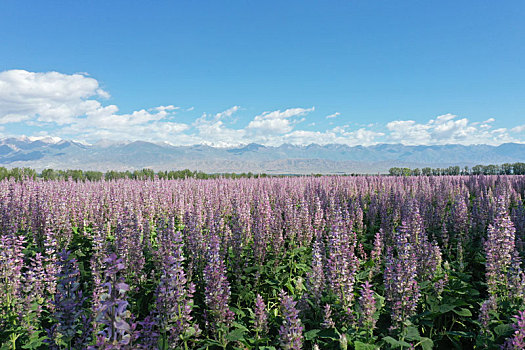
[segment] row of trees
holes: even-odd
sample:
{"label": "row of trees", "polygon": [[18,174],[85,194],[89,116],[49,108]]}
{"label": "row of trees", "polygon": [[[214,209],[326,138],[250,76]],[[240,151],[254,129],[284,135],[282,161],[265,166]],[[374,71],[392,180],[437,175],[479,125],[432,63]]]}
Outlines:
{"label": "row of trees", "polygon": [[[8,169],[4,167],[0,167],[0,180],[7,179],[13,179],[17,181],[24,179],[62,180],[60,179],[79,181],[93,181],[125,179],[139,179],[143,180],[150,179],[176,179],[195,178],[199,179],[230,178],[256,178],[273,176],[264,173],[260,174],[246,173],[220,173],[210,174],[199,171],[192,171],[188,169],[155,172],[154,170],[145,168],[141,170],[129,171],[115,171],[113,170],[105,172],[85,170],[65,170],[45,169],[40,173],[33,169],[29,168],[16,168]],[[476,165],[471,168],[467,167],[452,166],[445,168],[434,168],[426,167],[421,169],[417,168],[413,169],[405,167],[394,167],[389,169],[389,175],[394,176],[419,176],[462,175],[525,175],[525,163],[507,163],[499,165]],[[351,176],[357,176],[360,174],[351,174]],[[322,176],[320,173],[313,176]]]}
{"label": "row of trees", "polygon": [[8,169],[4,167],[0,167],[0,180],[7,179],[13,179],[17,181],[24,179],[35,179],[40,178],[44,180],[58,180],[62,179],[78,181],[94,181],[124,179],[183,179],[188,178],[207,179],[223,177],[226,178],[240,178],[267,177],[267,174],[240,173],[241,174],[232,173],[208,174],[201,171],[192,171],[188,169],[181,170],[163,171],[156,172],[151,169],[146,169],[131,171],[108,171],[104,173],[99,171],[69,170],[44,169],[41,173],[37,173],[34,169],[28,168],[16,168]]}
{"label": "row of trees", "polygon": [[470,168],[467,166],[463,167],[457,166],[450,166],[446,168],[434,168],[426,167],[421,169],[417,168],[413,169],[407,168],[394,167],[389,169],[389,175],[396,176],[417,176],[421,175],[428,176],[435,175],[433,176],[446,175],[525,175],[525,163],[518,162],[516,163],[506,163],[499,165],[489,164],[491,165],[477,165]]}

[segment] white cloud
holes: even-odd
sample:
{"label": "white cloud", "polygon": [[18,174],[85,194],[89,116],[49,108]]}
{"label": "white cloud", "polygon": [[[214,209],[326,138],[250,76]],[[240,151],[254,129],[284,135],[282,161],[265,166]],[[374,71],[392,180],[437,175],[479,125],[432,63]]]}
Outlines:
{"label": "white cloud", "polygon": [[215,115],[215,119],[220,120],[222,119],[231,117],[233,114],[239,110],[240,110],[240,107],[238,106],[234,106],[222,112],[218,113]]}
{"label": "white cloud", "polygon": [[307,145],[313,143],[322,145],[331,144],[343,144],[351,146],[362,145],[370,145],[379,143],[378,138],[385,135],[384,133],[368,130],[362,128],[354,131],[345,131],[345,129],[340,127],[336,127],[334,128],[323,132],[317,131],[313,131],[297,130],[283,136],[283,138],[286,142],[294,144]]}
{"label": "white cloud", "polygon": [[193,135],[193,139],[198,141],[193,143],[200,143],[220,147],[227,147],[231,145],[237,145],[241,143],[244,138],[246,133],[245,130],[228,128],[222,120],[230,117],[241,108],[238,106],[234,106],[224,111],[216,114],[212,117],[210,117],[206,114],[204,114],[195,121],[193,125],[197,130],[197,135]]}
{"label": "white cloud", "polygon": [[492,129],[491,123],[495,121],[493,117],[481,123],[472,123],[466,118],[457,119],[457,115],[447,114],[438,117],[426,123],[418,123],[412,120],[403,120],[393,121],[387,124],[387,128],[390,132],[387,137],[390,142],[397,142],[409,145],[455,144],[461,144],[465,145],[476,144],[490,144],[495,145],[507,142],[516,142],[517,140],[509,135],[506,129],[502,128],[496,129]]}
{"label": "white cloud", "polygon": [[338,112],[331,114],[325,117],[327,119],[332,119],[337,117],[341,114]]}
{"label": "white cloud", "polygon": [[511,129],[512,132],[517,133],[521,133],[525,131],[525,124],[523,125],[517,126]]}
{"label": "white cloud", "polygon": [[316,109],[313,107],[308,109],[300,108],[291,108],[281,112],[280,110],[269,112],[265,112],[255,117],[247,126],[247,130],[256,135],[263,135],[285,134],[293,130],[294,124],[295,124],[303,120],[294,120],[290,118],[306,115]]}
{"label": "white cloud", "polygon": [[178,121],[179,113],[191,113],[195,108],[181,108],[171,104],[122,113],[117,105],[102,103],[111,96],[101,88],[98,81],[84,73],[68,75],[56,72],[37,73],[20,70],[0,71],[0,131],[8,135],[12,125],[18,123],[17,130],[23,125],[33,131],[31,136],[42,137],[59,137],[89,142],[100,139],[162,141],[177,145],[204,144],[223,147],[234,146],[253,142],[269,145],[279,145],[289,143],[305,145],[313,143],[323,144],[336,143],[351,145],[368,145],[387,142],[411,145],[455,144],[500,144],[506,142],[520,142],[519,134],[525,132],[525,124],[511,128],[493,128],[494,118],[473,122],[452,114],[441,115],[426,122],[411,120],[394,120],[385,125],[352,123],[353,129],[348,125],[337,125],[339,111],[327,116],[333,126],[325,130],[304,130],[299,126],[306,120],[305,127],[315,127],[318,120],[310,120],[315,108],[293,108],[263,112],[243,122],[244,126],[234,127],[237,121],[233,116],[242,109],[237,105],[215,114],[205,113],[191,121]]}
{"label": "white cloud", "polygon": [[172,105],[167,105],[169,106],[160,106],[153,108],[154,110],[159,111],[171,111],[180,109],[180,107],[176,107]]}
{"label": "white cloud", "polygon": [[84,74],[77,74],[69,75],[56,72],[36,73],[23,70],[0,71],[0,124],[5,124],[21,122],[31,126],[42,127],[49,125],[56,127],[56,133],[60,135],[73,135],[88,139],[99,137],[135,139],[141,138],[151,140],[180,133],[188,129],[188,125],[166,120],[169,115],[173,115],[179,108],[173,105],[159,106],[148,110],[144,109],[125,114],[119,114],[119,108],[115,105],[103,106],[98,99],[105,99],[110,97],[109,93],[100,88],[98,81]]}
{"label": "white cloud", "polygon": [[0,73],[0,123],[4,124],[33,119],[44,122],[51,122],[61,125],[70,123],[78,116],[95,110],[101,107],[100,102],[91,98],[108,98],[109,94],[103,90],[95,79],[79,74],[68,75],[56,72],[40,73],[29,72],[24,70],[8,70]]}

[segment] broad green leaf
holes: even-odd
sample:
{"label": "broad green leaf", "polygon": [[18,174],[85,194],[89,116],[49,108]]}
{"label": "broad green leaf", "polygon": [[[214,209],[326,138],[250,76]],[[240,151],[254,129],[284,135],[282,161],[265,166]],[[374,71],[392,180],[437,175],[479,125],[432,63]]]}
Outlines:
{"label": "broad green leaf", "polygon": [[420,339],[420,335],[418,330],[416,327],[412,326],[406,329],[406,338],[409,340],[418,340]]}
{"label": "broad green leaf", "polygon": [[455,307],[455,305],[447,304],[442,304],[444,305],[440,305],[439,310],[440,313],[446,313],[454,309]]}
{"label": "broad green leaf", "polygon": [[322,330],[316,329],[313,330],[311,330],[305,333],[304,334],[304,338],[309,341],[317,337],[319,332]]}
{"label": "broad green leaf", "polygon": [[513,328],[512,324],[501,324],[494,328],[495,333],[499,336],[508,336],[514,332],[514,328]]}
{"label": "broad green leaf", "polygon": [[323,329],[318,333],[318,337],[326,339],[336,340],[339,341],[340,335],[333,329]]}
{"label": "broad green leaf", "polygon": [[241,329],[235,329],[235,330],[227,334],[226,339],[229,341],[238,341],[242,339],[243,339],[244,333],[245,331]]}
{"label": "broad green leaf", "polygon": [[472,316],[472,314],[470,310],[463,308],[462,308],[458,310],[454,309],[453,312],[460,316],[468,317]]}
{"label": "broad green leaf", "polygon": [[369,344],[358,341],[355,341],[354,344],[355,350],[375,350],[379,347],[373,344]]}
{"label": "broad green leaf", "polygon": [[410,347],[411,345],[409,343],[402,341],[397,340],[389,336],[385,337],[382,340],[391,345],[395,348],[398,348],[403,346],[406,347]]}
{"label": "broad green leaf", "polygon": [[429,338],[422,337],[420,343],[421,345],[423,350],[432,350],[434,346],[434,345],[433,341]]}

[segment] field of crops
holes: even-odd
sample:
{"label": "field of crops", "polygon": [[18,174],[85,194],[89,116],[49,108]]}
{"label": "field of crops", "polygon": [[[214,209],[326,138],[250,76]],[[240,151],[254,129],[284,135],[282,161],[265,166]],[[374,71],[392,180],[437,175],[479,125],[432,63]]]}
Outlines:
{"label": "field of crops", "polygon": [[376,177],[321,177],[151,181],[123,180],[103,182],[43,181],[0,181],[0,349],[372,349],[382,348],[447,349],[494,348],[521,349],[525,348],[525,276],[522,269],[525,253],[525,176]]}

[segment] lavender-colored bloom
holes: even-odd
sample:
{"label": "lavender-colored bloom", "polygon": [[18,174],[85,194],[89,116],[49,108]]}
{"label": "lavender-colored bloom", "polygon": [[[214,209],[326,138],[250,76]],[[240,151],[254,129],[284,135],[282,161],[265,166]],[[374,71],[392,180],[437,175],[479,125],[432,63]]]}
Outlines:
{"label": "lavender-colored bloom", "polygon": [[[45,284],[44,286],[45,272],[43,265],[43,259],[41,253],[36,253],[34,257],[30,258],[30,265],[26,272],[23,275],[23,288],[25,303],[25,309],[29,310],[33,308],[36,312],[36,316],[39,317],[42,310],[42,305],[44,302]],[[33,325],[27,325],[28,328],[32,328]]]}
{"label": "lavender-colored bloom", "polygon": [[266,310],[266,306],[262,297],[258,293],[255,302],[254,312],[255,316],[254,323],[254,327],[258,335],[267,333],[268,328],[268,314]]}
{"label": "lavender-colored bloom", "polygon": [[412,250],[411,244],[407,241],[406,236],[402,233],[397,234],[397,258],[390,247],[387,248],[387,257],[384,275],[384,280],[386,292],[386,297],[390,304],[392,309],[393,328],[397,328],[403,322],[415,314],[419,297],[420,297],[418,284],[416,280],[417,272],[417,267],[415,257]]}
{"label": "lavender-colored bloom", "polygon": [[522,302],[525,303],[525,273],[521,267],[521,258],[516,248],[512,254],[511,265],[509,266],[508,275],[508,284],[509,296]]}
{"label": "lavender-colored bloom", "polygon": [[323,317],[323,321],[321,325],[326,329],[335,328],[335,324],[332,318],[331,309],[330,305],[329,304],[325,304]]}
{"label": "lavender-colored bloom", "polygon": [[142,229],[141,218],[128,207],[126,206],[122,215],[117,222],[117,226],[115,230],[115,244],[116,250],[126,267],[126,271],[125,275],[127,279],[136,282],[143,278],[143,269],[145,262],[142,249],[136,249],[142,245]]}
{"label": "lavender-colored bloom", "polygon": [[369,276],[370,280],[374,274],[380,272],[382,261],[382,254],[384,246],[384,236],[383,231],[384,230],[380,229],[375,236],[373,248],[370,257],[374,265],[370,271]]}
{"label": "lavender-colored bloom", "polygon": [[[85,313],[83,305],[86,298],[83,297],[81,287],[79,281],[80,273],[75,259],[70,257],[70,253],[64,249],[59,255],[59,259],[57,263],[59,270],[57,277],[56,293],[53,301],[54,309],[52,317],[56,323],[48,332],[49,336],[54,340],[59,339],[63,342],[74,348],[86,348],[90,333],[89,328],[90,321]],[[50,346],[58,348],[53,340]]]}
{"label": "lavender-colored bloom", "polygon": [[140,344],[136,344],[136,348],[142,350],[149,350],[158,348],[158,342],[159,334],[157,331],[157,322],[153,316],[149,315],[142,321],[138,322],[140,329],[138,333],[138,337],[140,340]]}
{"label": "lavender-colored bloom", "polygon": [[374,317],[376,310],[376,301],[374,297],[374,293],[369,282],[365,281],[362,288],[361,293],[359,300],[360,313],[359,314],[359,326],[372,332],[375,327],[376,321]]}
{"label": "lavender-colored bloom", "polygon": [[[58,243],[56,238],[56,234],[48,228],[46,232],[44,244],[45,252],[44,258],[45,266],[45,277],[44,282],[47,294],[51,296],[55,294],[56,290],[57,276],[59,273],[59,267],[57,254],[58,252]],[[48,299],[46,303],[49,309],[52,311],[54,307],[52,301]]]}
{"label": "lavender-colored bloom", "polygon": [[0,328],[4,328],[4,322],[15,315],[18,318],[26,313],[26,306],[24,302],[23,281],[24,280],[22,271],[24,266],[24,256],[23,252],[25,241],[25,237],[12,234],[0,236],[0,301],[2,305],[0,309]]}
{"label": "lavender-colored bloom", "polygon": [[220,326],[229,326],[233,320],[234,316],[228,305],[230,296],[230,285],[227,279],[225,265],[220,253],[220,241],[217,235],[210,236],[209,249],[207,256],[207,264],[203,272],[205,284],[205,301],[207,309],[206,313],[207,317],[206,321],[209,329],[213,332]]}
{"label": "lavender-colored bloom", "polygon": [[354,286],[356,274],[359,263],[355,253],[356,238],[354,232],[343,232],[344,223],[341,214],[340,207],[332,211],[332,228],[329,234],[328,248],[329,254],[327,261],[327,271],[328,283],[333,293],[338,297],[344,308],[347,314],[347,318],[351,321],[353,316],[351,309],[354,299]]}
{"label": "lavender-colored bloom", "polygon": [[172,250],[170,255],[165,256],[164,270],[157,290],[156,313],[158,324],[160,331],[165,337],[164,341],[168,341],[169,348],[174,349],[181,345],[187,338],[191,334],[197,333],[197,325],[194,325],[191,331],[192,321],[191,313],[193,305],[192,297],[195,290],[194,283],[188,282],[183,266],[184,258],[182,250],[183,246],[181,233],[175,230],[172,235]]}
{"label": "lavender-colored bloom", "polygon": [[310,272],[308,272],[307,278],[308,291],[309,295],[313,298],[314,303],[318,305],[320,301],[325,288],[325,280],[323,259],[324,255],[321,248],[322,244],[319,239],[314,242],[312,257],[312,267]]}
{"label": "lavender-colored bloom", "polygon": [[519,311],[517,316],[515,316],[516,320],[516,324],[514,326],[515,331],[511,338],[506,341],[504,348],[510,350],[520,350],[525,349],[525,310],[523,311]]}
{"label": "lavender-colored bloom", "polygon": [[451,212],[451,222],[454,233],[458,235],[463,236],[467,234],[469,230],[470,225],[470,221],[467,204],[464,197],[465,196],[457,195],[453,204]]}
{"label": "lavender-colored bloom", "polygon": [[281,302],[281,310],[283,321],[279,331],[280,345],[284,350],[295,349],[293,350],[302,349],[303,335],[302,336],[303,328],[301,321],[299,318],[299,312],[296,308],[296,302],[294,302],[292,297],[288,296],[283,290],[280,294]]}
{"label": "lavender-colored bloom", "polygon": [[509,283],[513,276],[509,276],[509,272],[512,262],[515,250],[515,229],[506,209],[506,202],[504,196],[499,196],[497,202],[497,212],[493,224],[489,225],[487,239],[484,244],[484,248],[486,256],[486,274],[488,290],[491,295],[495,295],[499,297],[509,297]]}
{"label": "lavender-colored bloom", "polygon": [[489,328],[489,324],[491,320],[492,316],[492,313],[497,311],[497,301],[494,295],[491,295],[481,306],[480,311],[479,320],[481,324],[481,332],[483,333],[487,333]]}
{"label": "lavender-colored bloom", "polygon": [[126,294],[129,290],[129,286],[125,283],[123,278],[120,276],[125,267],[121,260],[115,254],[111,254],[105,261],[107,265],[105,272],[105,278],[106,282],[101,286],[106,288],[106,293],[102,295],[100,305],[97,311],[95,322],[104,326],[103,330],[99,332],[98,337],[97,346],[105,349],[120,348],[131,348],[134,333],[135,325],[130,322],[132,316],[129,310],[127,310],[128,304],[126,300]]}

